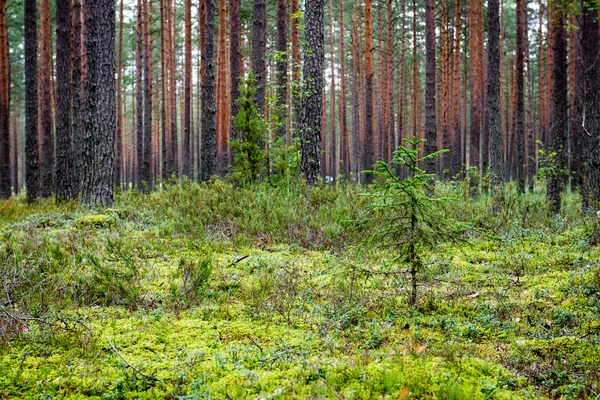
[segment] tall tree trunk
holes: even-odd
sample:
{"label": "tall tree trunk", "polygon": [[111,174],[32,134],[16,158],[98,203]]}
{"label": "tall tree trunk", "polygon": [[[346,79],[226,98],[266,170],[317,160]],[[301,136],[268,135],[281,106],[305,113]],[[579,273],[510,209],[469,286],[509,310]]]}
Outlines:
{"label": "tall tree trunk", "polygon": [[[372,9],[372,0],[366,0],[365,3],[365,107],[364,130],[364,140],[362,148],[362,168],[371,169],[375,161],[374,146],[373,119],[373,77],[374,73],[373,68]],[[371,174],[363,174],[362,179],[363,183],[368,184],[372,182],[373,178]]]}
{"label": "tall tree trunk", "polygon": [[113,0],[86,0],[86,26],[87,32],[86,43],[87,61],[86,84],[86,114],[84,144],[85,152],[84,179],[81,198],[82,202],[104,206],[112,206],[113,198],[114,138],[116,123],[115,68],[115,12]]}
{"label": "tall tree trunk", "polygon": [[151,65],[152,59],[151,57],[152,47],[149,28],[150,15],[149,10],[148,0],[143,0],[143,35],[144,39],[143,58],[143,62],[144,110],[144,121],[143,125],[144,129],[143,138],[143,155],[142,176],[141,180],[147,184],[147,189],[152,189],[152,156],[153,120],[152,85]]}
{"label": "tall tree trunk", "polygon": [[328,161],[329,166],[328,171],[331,177],[336,177],[337,173],[336,144],[336,114],[335,107],[336,103],[335,64],[334,48],[335,36],[333,26],[333,11],[332,0],[328,0],[329,18],[330,54],[330,72],[331,76],[330,87],[330,115],[329,132]]}
{"label": "tall tree trunk", "polygon": [[38,93],[37,70],[37,4],[36,0],[25,0],[24,7],[24,42],[25,64],[25,171],[26,194],[27,203],[31,204],[37,200],[39,189],[39,174],[38,163],[39,159],[38,144]]}
{"label": "tall tree trunk", "polygon": [[[426,26],[426,94],[425,137],[426,142],[424,148],[426,155],[436,152],[437,134],[435,106],[436,102],[436,54],[435,31],[435,0],[425,0]],[[424,166],[426,171],[430,173],[435,173],[436,169],[435,164],[435,159],[430,159],[425,161]]]}
{"label": "tall tree trunk", "polygon": [[523,7],[524,33],[524,62],[526,66],[527,97],[526,114],[526,145],[525,154],[526,172],[528,183],[529,191],[533,193],[535,176],[536,172],[535,165],[536,154],[535,153],[535,128],[534,117],[533,94],[533,89],[532,66],[530,54],[530,44],[528,30],[528,16],[527,12],[528,8],[528,2],[525,0]]}
{"label": "tall tree trunk", "polygon": [[454,112],[453,119],[454,124],[451,139],[451,155],[452,163],[451,174],[456,175],[461,171],[463,166],[462,162],[463,156],[462,127],[461,96],[462,98],[461,87],[461,31],[462,27],[461,12],[461,7],[460,0],[456,0],[456,13],[454,49],[454,54],[452,78]]}
{"label": "tall tree trunk", "polygon": [[73,165],[73,153],[71,115],[71,0],[56,0],[56,58],[57,68],[60,72],[57,76],[56,139],[56,196],[58,200],[65,200],[74,199],[76,195]]}
{"label": "tall tree trunk", "polygon": [[358,41],[358,18],[355,4],[353,12],[352,47],[352,143],[350,159],[352,160],[351,171],[356,175],[357,179],[360,177],[362,152],[361,139],[362,135],[361,132],[360,103],[359,99],[363,97],[360,88],[360,53]]}
{"label": "tall tree trunk", "polygon": [[286,108],[287,98],[287,73],[288,65],[287,61],[288,57],[287,48],[287,35],[286,0],[277,0],[277,26],[276,55],[276,73],[277,99],[276,103],[277,123],[276,135],[280,138],[286,138],[286,133],[287,107]]}
{"label": "tall tree trunk", "polygon": [[565,182],[562,172],[567,166],[567,137],[566,133],[568,129],[568,85],[566,25],[565,11],[551,4],[552,26],[552,48],[553,60],[552,83],[552,108],[550,130],[550,151],[556,154],[554,158],[553,172],[548,179],[547,193],[552,213],[556,214],[560,213],[561,205],[561,192]]}
{"label": "tall tree trunk", "polygon": [[20,131],[19,126],[19,122],[20,118],[18,105],[16,101],[12,101],[12,106],[13,110],[12,111],[12,153],[13,157],[11,162],[12,184],[14,194],[17,195],[19,194],[19,165],[20,167],[19,160],[20,153],[19,142],[19,133]]}
{"label": "tall tree trunk", "polygon": [[516,4],[517,12],[517,27],[516,50],[516,99],[515,122],[515,152],[516,178],[518,185],[518,191],[523,194],[525,190],[526,175],[525,166],[525,120],[524,97],[524,14],[524,4],[523,0],[517,0]]}
{"label": "tall tree trunk", "polygon": [[227,55],[226,4],[226,0],[219,0],[219,33],[218,35],[217,88],[217,172],[223,176],[226,171],[229,158],[228,151],[228,135],[229,129],[228,124],[229,120],[228,113],[230,109],[227,99],[228,95],[227,84]]}
{"label": "tall tree trunk", "polygon": [[293,136],[298,136],[298,130],[300,126],[301,108],[300,83],[301,70],[300,59],[300,48],[299,25],[300,15],[299,0],[291,0],[291,42],[292,64],[292,73],[291,108],[293,115],[291,121]]}
{"label": "tall tree trunk", "polygon": [[[242,82],[242,70],[241,47],[240,16],[240,0],[229,0],[230,24],[230,62],[231,84],[230,92],[231,104],[231,118],[235,117],[239,111],[239,105],[236,103],[240,96],[240,86]],[[232,121],[230,124],[230,137],[234,140],[241,140],[240,132],[233,127]],[[230,162],[232,161],[233,153],[230,157]]]}
{"label": "tall tree trunk", "polygon": [[167,7],[166,2],[169,0],[160,0],[161,54],[161,87],[162,93],[161,104],[161,108],[162,152],[162,180],[168,180],[174,170],[170,144],[169,103],[169,95],[168,91],[169,87],[168,75],[169,71],[168,64],[168,55],[167,46],[169,34],[169,28]]}
{"label": "tall tree trunk", "polygon": [[10,76],[8,56],[8,34],[6,22],[7,4],[5,0],[0,1],[0,199],[8,199],[11,195],[11,188],[10,137],[9,88]]}
{"label": "tall tree trunk", "polygon": [[208,181],[216,171],[216,158],[217,154],[216,143],[216,104],[215,93],[216,89],[215,78],[214,53],[214,5],[213,0],[204,0],[205,10],[205,25],[204,50],[205,74],[203,78],[202,89],[202,132],[201,155],[201,181]]}
{"label": "tall tree trunk", "polygon": [[83,57],[85,45],[83,34],[83,13],[81,0],[74,0],[72,9],[73,17],[72,30],[73,28],[72,41],[72,76],[71,83],[72,87],[71,91],[72,103],[72,124],[74,153],[75,189],[78,194],[81,190],[84,156],[83,152],[84,118],[84,86],[82,74],[83,74]]}
{"label": "tall tree trunk", "polygon": [[480,59],[480,43],[483,37],[482,27],[480,25],[481,11],[481,0],[471,0],[469,7],[469,39],[470,81],[470,116],[469,147],[469,167],[480,167],[480,147],[481,125],[481,113],[482,91],[481,91],[483,76],[483,72],[481,68],[482,62]]}
{"label": "tall tree trunk", "polygon": [[583,133],[575,145],[582,145],[576,148],[575,152],[582,152],[587,165],[584,165],[585,177],[583,188],[583,205],[584,211],[595,211],[600,210],[600,65],[598,65],[598,58],[600,43],[598,14],[594,8],[582,1],[583,14],[581,32],[581,46],[582,62],[583,94],[582,127]]}
{"label": "tall tree trunk", "polygon": [[173,171],[179,178],[180,174],[178,135],[177,118],[177,95],[176,72],[176,3],[168,0],[169,6],[169,25],[170,29],[168,47],[169,45],[169,65],[170,69],[169,73],[170,83],[170,127],[171,151],[173,158]]}
{"label": "tall tree trunk", "polygon": [[191,163],[192,147],[192,130],[191,126],[192,108],[192,39],[191,16],[191,0],[185,0],[184,7],[184,22],[185,26],[184,33],[185,58],[184,63],[184,122],[182,140],[182,155],[183,175],[193,179],[193,168]]}
{"label": "tall tree trunk", "polygon": [[124,0],[120,0],[119,13],[119,22],[117,60],[117,90],[117,124],[115,138],[115,168],[114,172],[115,180],[115,186],[120,186],[121,184],[123,173],[123,128],[122,83],[123,67],[122,63],[123,41],[124,11]]}
{"label": "tall tree trunk", "polygon": [[40,97],[39,97],[41,112],[41,134],[42,138],[41,149],[40,180],[42,197],[49,197],[54,191],[54,142],[53,126],[51,105],[52,101],[52,94],[51,90],[52,86],[51,66],[52,60],[50,52],[52,34],[50,24],[50,9],[49,0],[41,0],[40,6],[41,10],[40,16],[41,22],[41,71],[39,84],[41,89]]}
{"label": "tall tree trunk", "polygon": [[346,116],[346,111],[347,82],[345,60],[346,56],[345,51],[345,31],[344,8],[344,0],[340,0],[340,71],[341,91],[339,103],[340,133],[340,161],[341,171],[345,176],[349,176],[351,170],[350,167],[350,155]]}
{"label": "tall tree trunk", "polygon": [[488,26],[488,110],[487,114],[488,120],[491,156],[490,163],[490,172],[491,186],[494,188],[499,187],[505,180],[505,174],[503,141],[501,127],[500,90],[500,29],[499,0],[488,0],[488,12],[487,16]]}
{"label": "tall tree trunk", "polygon": [[136,162],[136,183],[139,191],[143,191],[144,173],[144,125],[143,104],[144,100],[143,83],[143,64],[144,42],[143,15],[143,0],[137,0],[136,36]]}
{"label": "tall tree trunk", "polygon": [[266,82],[265,72],[266,68],[265,53],[266,27],[266,0],[254,0],[253,17],[252,44],[252,70],[256,80],[256,102],[259,113],[264,115],[265,111],[265,86]]}
{"label": "tall tree trunk", "polygon": [[317,180],[321,173],[320,157],[321,149],[321,134],[323,86],[324,40],[324,0],[306,0],[305,11],[305,45],[303,75],[304,79],[304,92],[301,123],[301,156],[300,169],[309,184],[314,184]]}
{"label": "tall tree trunk", "polygon": [[384,159],[389,163],[392,159],[392,154],[395,149],[395,141],[394,136],[395,132],[394,121],[394,109],[393,86],[393,64],[394,28],[392,4],[392,0],[386,0],[386,47],[385,56],[386,60],[385,65],[386,87],[386,91],[384,95],[386,99],[386,118],[385,125],[387,141],[384,145]]}

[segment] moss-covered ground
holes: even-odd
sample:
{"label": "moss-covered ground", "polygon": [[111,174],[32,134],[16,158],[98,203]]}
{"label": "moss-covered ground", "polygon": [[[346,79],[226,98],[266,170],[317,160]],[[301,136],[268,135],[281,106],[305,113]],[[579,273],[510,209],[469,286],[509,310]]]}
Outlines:
{"label": "moss-covered ground", "polygon": [[566,194],[561,217],[548,217],[542,193],[518,197],[507,193],[500,208],[491,206],[499,199],[472,199],[466,188],[441,185],[436,189],[462,198],[446,211],[474,225],[465,245],[444,245],[425,259],[426,269],[420,276],[418,308],[407,307],[408,284],[402,274],[371,273],[389,271],[391,254],[359,247],[363,232],[352,224],[369,200],[360,195],[364,189],[343,185],[308,188],[303,186],[238,188],[219,181],[209,185],[180,183],[148,195],[121,193],[112,209],[93,209],[46,200],[28,207],[20,197],[0,203],[0,398],[197,399],[410,399],[423,398],[460,399],[599,398],[600,392],[600,248],[594,244],[596,220],[581,217],[576,195]]}

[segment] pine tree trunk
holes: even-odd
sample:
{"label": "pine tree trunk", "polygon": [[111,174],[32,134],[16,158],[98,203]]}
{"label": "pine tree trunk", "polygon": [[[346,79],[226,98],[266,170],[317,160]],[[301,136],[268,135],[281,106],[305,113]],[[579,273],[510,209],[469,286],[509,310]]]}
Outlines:
{"label": "pine tree trunk", "polygon": [[524,154],[525,148],[525,127],[524,92],[524,18],[524,8],[523,0],[517,0],[516,6],[517,10],[516,67],[516,99],[515,122],[515,154],[516,178],[518,185],[518,191],[524,194],[526,177],[525,168],[525,158]]}
{"label": "pine tree trunk", "polygon": [[[236,103],[240,96],[240,86],[242,82],[241,38],[240,25],[240,0],[230,0],[229,4],[230,12],[230,62],[231,84],[230,92],[231,102],[231,115],[232,119],[239,113],[239,105]],[[232,121],[230,124],[230,136],[232,140],[241,140],[240,132],[233,127]],[[230,162],[232,161],[233,153],[230,157]]]}
{"label": "pine tree trunk", "polygon": [[456,20],[455,25],[454,54],[452,78],[453,82],[453,95],[452,93],[454,114],[452,119],[454,123],[451,136],[451,156],[452,162],[451,175],[456,176],[462,169],[463,150],[462,133],[461,100],[462,96],[461,83],[461,49],[460,45],[461,41],[461,7],[460,0],[456,0]]}
{"label": "pine tree trunk", "polygon": [[301,124],[301,158],[300,169],[308,184],[315,184],[321,173],[320,155],[321,151],[321,134],[323,86],[324,40],[324,0],[306,0],[305,13],[305,44],[303,73],[304,77]]}
{"label": "pine tree trunk", "polygon": [[479,24],[480,16],[480,6],[481,0],[471,0],[469,6],[469,34],[470,88],[470,119],[469,142],[469,167],[480,167],[480,144],[481,122],[481,90],[482,70],[480,70],[479,48],[482,35]]}
{"label": "pine tree trunk", "polygon": [[361,132],[360,103],[359,99],[362,97],[360,81],[360,54],[358,42],[358,27],[356,5],[353,11],[352,49],[352,142],[351,153],[349,157],[352,161],[351,170],[358,179],[360,175],[361,167]]}
{"label": "pine tree trunk", "polygon": [[76,194],[73,164],[72,130],[71,119],[71,0],[56,0],[56,59],[57,69],[62,72],[57,75],[56,140],[56,194],[57,200],[65,200],[74,199]]}
{"label": "pine tree trunk", "polygon": [[10,137],[9,88],[10,82],[10,76],[8,56],[8,34],[6,22],[7,4],[5,0],[0,1],[0,199],[8,199],[11,195],[11,188]]}
{"label": "pine tree trunk", "polygon": [[220,175],[224,175],[226,171],[229,158],[228,151],[228,135],[229,129],[228,125],[229,119],[228,117],[229,105],[227,101],[227,67],[226,14],[226,0],[219,0],[219,32],[218,36],[217,85],[217,162],[217,171]]}
{"label": "pine tree trunk", "polygon": [[122,181],[123,171],[123,128],[122,83],[123,67],[122,63],[123,41],[124,9],[124,0],[120,0],[119,13],[119,22],[117,60],[117,90],[117,124],[115,138],[115,167],[114,171],[115,179],[115,186],[120,186]]}
{"label": "pine tree trunk", "polygon": [[252,44],[252,70],[256,80],[256,100],[257,108],[260,114],[265,114],[265,71],[266,67],[265,54],[266,26],[266,0],[254,0],[253,17]]}
{"label": "pine tree trunk", "polygon": [[143,126],[144,130],[143,137],[143,152],[142,175],[141,180],[146,183],[147,187],[145,190],[151,190],[153,185],[152,178],[152,160],[153,114],[152,94],[151,55],[151,45],[149,27],[149,11],[148,0],[143,0],[143,13],[142,22],[144,43],[143,50],[143,84],[144,88],[143,92],[144,105],[143,103],[144,110],[143,115],[144,119]]}
{"label": "pine tree trunk", "polygon": [[83,13],[81,0],[74,0],[72,9],[73,17],[73,22],[72,27],[73,31],[72,38],[72,76],[71,83],[72,87],[71,91],[72,103],[72,122],[74,157],[75,189],[78,194],[81,192],[81,185],[83,178],[83,160],[84,156],[83,151],[84,113],[84,87],[82,75],[83,69],[82,60],[85,44],[82,31],[83,29]]}
{"label": "pine tree trunk", "polygon": [[216,158],[217,154],[216,143],[216,104],[215,93],[216,89],[215,78],[214,51],[214,0],[204,0],[205,10],[205,28],[204,45],[205,55],[204,59],[205,65],[205,73],[202,84],[202,132],[201,155],[201,181],[208,181],[216,171]]}
{"label": "pine tree trunk", "polygon": [[291,0],[291,42],[292,64],[292,79],[291,110],[293,115],[291,119],[292,136],[298,136],[300,124],[300,119],[302,110],[300,91],[299,87],[301,82],[300,81],[301,72],[300,55],[299,21],[300,16],[299,14],[300,10],[298,5],[299,0]]}
{"label": "pine tree trunk", "polygon": [[177,111],[177,95],[176,72],[176,2],[171,3],[171,0],[168,0],[169,8],[169,27],[170,29],[168,47],[169,45],[169,65],[170,69],[169,74],[170,88],[169,92],[170,96],[170,136],[170,146],[171,148],[173,173],[175,173],[177,177],[180,177],[179,148],[178,142]]}
{"label": "pine tree trunk", "polygon": [[584,165],[585,175],[585,183],[583,187],[583,205],[584,211],[595,211],[600,210],[600,65],[598,65],[598,58],[600,44],[598,14],[593,8],[583,6],[583,14],[581,32],[581,46],[583,79],[583,96],[585,100],[583,104],[582,123],[583,134],[576,144],[582,146],[574,148],[574,152],[582,153],[587,165]]}
{"label": "pine tree trunk", "polygon": [[488,74],[488,111],[487,115],[488,119],[489,132],[491,156],[490,163],[490,172],[491,186],[494,188],[502,185],[505,180],[505,174],[503,141],[501,127],[500,92],[500,27],[499,4],[499,0],[488,0]]}
{"label": "pine tree trunk", "polygon": [[39,193],[39,176],[38,163],[39,159],[38,144],[38,93],[37,70],[37,4],[36,0],[24,0],[24,42],[25,64],[25,173],[26,193],[27,203],[30,204],[36,201]]}
{"label": "pine tree trunk", "polygon": [[350,173],[350,153],[347,127],[346,114],[347,79],[346,74],[345,60],[346,56],[345,51],[345,31],[344,8],[344,0],[340,0],[340,70],[341,92],[339,102],[340,134],[340,159],[341,173],[348,177]]}
{"label": "pine tree trunk", "polygon": [[552,108],[550,130],[550,151],[556,154],[554,158],[553,171],[548,180],[547,196],[553,214],[559,214],[561,207],[561,194],[565,179],[562,172],[567,166],[567,141],[568,121],[568,85],[566,25],[565,12],[561,9],[555,9],[551,11],[552,17],[552,48],[553,60],[552,83]]}
{"label": "pine tree trunk", "polygon": [[184,66],[184,121],[182,141],[182,155],[183,175],[193,179],[193,169],[191,161],[192,147],[192,130],[191,126],[192,108],[192,39],[191,16],[191,0],[185,0],[184,7],[184,25],[185,23],[184,36],[185,55]]}
{"label": "pine tree trunk", "polygon": [[[362,168],[371,169],[375,162],[374,145],[373,118],[373,77],[374,73],[373,68],[372,9],[372,0],[366,0],[365,3],[365,100],[364,139],[362,149]],[[361,181],[366,184],[372,183],[373,179],[372,174],[363,174]]]}
{"label": "pine tree trunk", "polygon": [[330,114],[329,131],[328,162],[329,166],[328,171],[329,175],[335,178],[337,174],[337,161],[336,152],[337,148],[336,143],[336,113],[335,109],[336,101],[335,65],[334,47],[335,39],[335,35],[333,27],[333,19],[332,0],[328,0],[329,17],[330,55],[330,72],[331,76],[330,87]]}
{"label": "pine tree trunk", "polygon": [[277,0],[277,30],[276,53],[276,73],[277,99],[276,103],[277,123],[276,134],[278,138],[286,138],[286,131],[287,109],[286,105],[287,99],[287,73],[288,65],[287,61],[288,57],[287,48],[287,33],[286,0]]}
{"label": "pine tree trunk", "polygon": [[116,123],[115,68],[115,12],[113,0],[86,0],[86,27],[87,31],[86,42],[87,63],[86,82],[86,113],[84,143],[85,157],[82,192],[81,197],[82,202],[104,206],[112,206],[113,198],[114,138]]}
{"label": "pine tree trunk", "polygon": [[54,151],[55,147],[53,130],[52,111],[51,107],[52,101],[52,83],[51,66],[52,60],[50,52],[51,43],[50,10],[49,0],[41,0],[40,6],[41,32],[41,71],[39,84],[41,91],[39,99],[41,111],[41,135],[42,139],[41,148],[40,178],[41,192],[42,197],[49,197],[54,191],[54,159],[55,155]]}
{"label": "pine tree trunk", "polygon": [[136,182],[138,191],[143,191],[144,173],[144,123],[143,106],[144,102],[143,81],[143,44],[144,40],[143,19],[143,0],[137,0],[136,36],[136,162]]}
{"label": "pine tree trunk", "polygon": [[[435,31],[435,0],[425,0],[426,26],[426,94],[425,137],[426,142],[424,146],[425,154],[428,155],[436,151],[437,135],[435,106],[436,102],[436,54]],[[428,173],[435,173],[436,169],[435,163],[435,159],[430,159],[425,161],[424,168]]]}

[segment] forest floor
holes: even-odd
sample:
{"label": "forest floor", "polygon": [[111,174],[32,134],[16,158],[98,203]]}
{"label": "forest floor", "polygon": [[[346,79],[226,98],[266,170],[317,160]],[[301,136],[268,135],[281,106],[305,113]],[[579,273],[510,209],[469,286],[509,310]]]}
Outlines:
{"label": "forest floor", "polygon": [[21,197],[0,203],[0,398],[196,399],[311,398],[354,399],[461,399],[600,398],[600,246],[592,245],[595,220],[580,217],[576,195],[565,195],[562,217],[548,218],[542,194],[506,197],[504,211],[493,211],[488,197],[474,200],[459,187],[444,189],[462,198],[449,212],[477,227],[464,245],[445,245],[427,256],[420,278],[418,308],[407,307],[406,276],[372,273],[396,269],[385,252],[360,249],[361,231],[351,224],[368,202],[359,188],[343,185],[307,188],[299,184],[293,187],[240,189],[219,181],[209,185],[177,184],[149,195],[121,194],[112,209],[92,209],[70,204],[57,205],[50,199],[29,208]]}

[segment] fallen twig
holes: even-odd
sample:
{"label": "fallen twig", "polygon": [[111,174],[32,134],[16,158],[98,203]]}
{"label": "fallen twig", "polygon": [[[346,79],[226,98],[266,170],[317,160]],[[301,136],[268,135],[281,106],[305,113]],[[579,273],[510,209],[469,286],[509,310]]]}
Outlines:
{"label": "fallen twig", "polygon": [[139,374],[147,379],[154,381],[158,381],[158,379],[152,376],[145,374],[126,360],[116,347],[110,338],[109,337],[108,341],[111,346],[113,350],[124,363],[135,372]]}

